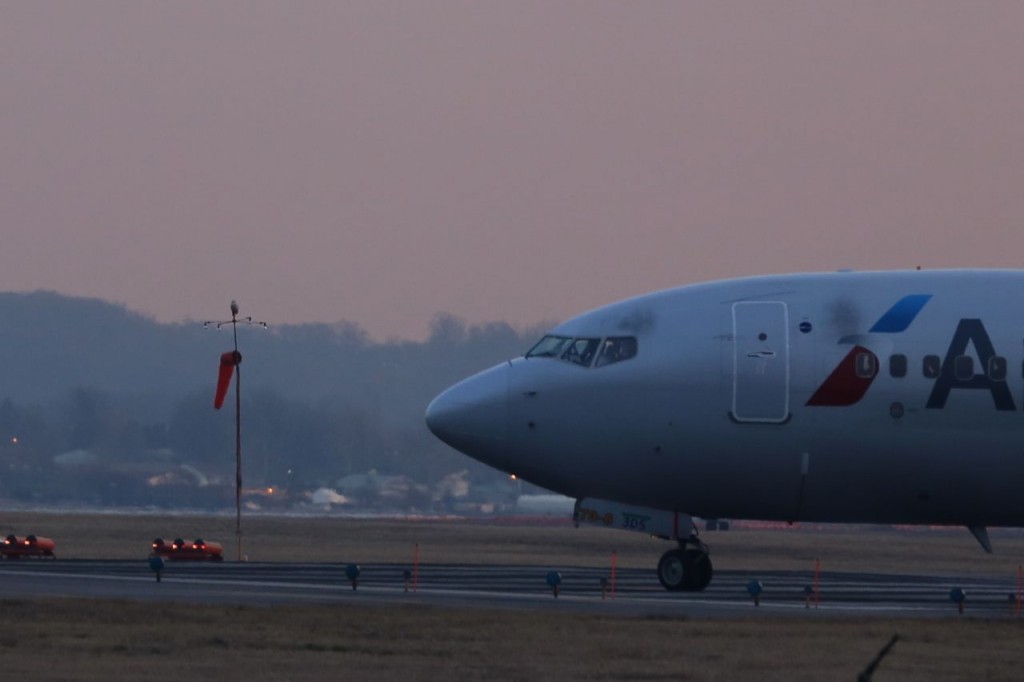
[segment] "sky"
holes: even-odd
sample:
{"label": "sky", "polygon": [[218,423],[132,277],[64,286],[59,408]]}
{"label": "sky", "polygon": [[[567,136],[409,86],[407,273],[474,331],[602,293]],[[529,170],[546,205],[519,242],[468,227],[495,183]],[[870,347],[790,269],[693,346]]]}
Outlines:
{"label": "sky", "polygon": [[523,327],[566,318],[621,298],[692,282],[753,274],[858,269],[1021,266],[1024,261],[1024,2],[922,1],[473,1],[40,1],[0,0],[0,291],[46,290],[110,300],[165,322],[229,317],[228,302],[271,324],[351,320],[379,339],[424,339],[437,312],[448,312],[474,324],[502,320]]}

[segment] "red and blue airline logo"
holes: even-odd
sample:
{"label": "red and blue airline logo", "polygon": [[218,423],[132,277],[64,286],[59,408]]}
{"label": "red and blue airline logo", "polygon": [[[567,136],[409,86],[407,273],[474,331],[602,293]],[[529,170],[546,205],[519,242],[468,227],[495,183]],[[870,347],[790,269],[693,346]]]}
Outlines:
{"label": "red and blue airline logo", "polygon": [[[966,318],[959,320],[925,405],[926,409],[944,409],[952,391],[961,389],[986,391],[990,393],[996,410],[1011,411],[1017,408],[1006,379],[1006,361],[997,354],[988,332],[980,319]],[[854,342],[854,346],[808,400],[807,405],[841,407],[856,404],[864,397],[878,374],[879,363],[877,355],[864,345]],[[904,297],[895,304],[871,327],[868,334],[898,334],[907,330],[932,298],[929,294],[917,294]],[[965,376],[956,370],[958,360],[967,354],[972,347],[982,370]],[[994,367],[1002,367],[1000,372],[990,371]]]}
{"label": "red and blue airline logo", "polygon": [[[864,346],[856,344],[815,392],[806,404],[810,406],[848,406],[859,402],[867,392],[877,375],[878,361],[876,354]],[[869,330],[868,334],[897,334],[906,331],[933,296],[929,294],[914,294],[903,297],[887,310]]]}

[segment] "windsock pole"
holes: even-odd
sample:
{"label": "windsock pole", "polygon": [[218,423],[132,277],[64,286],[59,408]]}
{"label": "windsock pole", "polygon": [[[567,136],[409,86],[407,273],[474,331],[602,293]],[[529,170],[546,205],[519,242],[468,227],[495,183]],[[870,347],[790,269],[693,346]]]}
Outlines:
{"label": "windsock pole", "polygon": [[240,364],[241,356],[238,350],[237,339],[237,326],[235,322],[235,318],[237,307],[232,307],[232,321],[235,359],[238,363],[235,368],[236,372],[235,392],[236,414],[235,424],[236,446],[236,524],[237,560],[242,561],[241,497],[242,483],[241,421],[241,401],[240,397],[241,369]]}
{"label": "windsock pole", "polygon": [[242,476],[241,417],[241,363],[242,357],[238,349],[237,325],[241,324],[256,325],[266,328],[266,322],[254,322],[251,317],[238,319],[239,306],[233,299],[230,307],[232,318],[223,322],[209,321],[203,323],[204,327],[214,326],[217,330],[231,323],[233,336],[233,351],[222,354],[214,405],[215,409],[219,409],[222,405],[232,374],[236,374],[235,389],[235,404],[236,408],[235,421],[236,495],[236,523],[237,561],[243,561],[242,543],[241,510]]}

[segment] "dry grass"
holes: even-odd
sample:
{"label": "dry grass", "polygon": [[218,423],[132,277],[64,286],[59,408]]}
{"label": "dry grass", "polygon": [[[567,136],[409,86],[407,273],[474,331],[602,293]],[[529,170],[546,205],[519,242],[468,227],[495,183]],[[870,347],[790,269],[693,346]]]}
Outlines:
{"label": "dry grass", "polygon": [[[200,678],[258,681],[363,679],[386,680],[853,680],[895,632],[903,637],[875,675],[875,680],[1018,679],[1024,656],[1019,644],[1024,623],[1010,619],[989,621],[955,617],[934,621],[806,618],[703,620],[611,617],[547,612],[464,610],[425,606],[205,606],[67,599],[0,602],[0,656],[5,674],[12,679],[80,680],[143,679],[155,681]],[[244,520],[246,551],[254,561],[410,561],[415,543],[420,545],[422,562],[606,565],[612,548],[618,550],[620,565],[651,568],[667,544],[634,534],[561,525],[531,526],[459,522],[251,517]],[[966,531],[859,530],[829,527],[707,534],[718,569],[809,569],[820,556],[824,570],[1012,575],[1024,554],[1024,536],[1008,531],[993,534],[998,554],[985,556]],[[74,515],[0,513],[0,532],[53,536],[61,558],[144,558],[152,536],[198,538],[223,542],[233,557],[233,517]]]}
{"label": "dry grass", "polygon": [[386,680],[810,680],[853,680],[896,631],[902,638],[877,672],[875,680],[1018,679],[1024,653],[1019,646],[1021,622],[944,621],[764,620],[698,621],[454,610],[424,607],[365,607],[341,606],[264,608],[104,602],[82,600],[0,602],[0,655],[6,676],[15,679],[80,680],[143,679],[147,680],[218,679],[258,681],[363,679]]}

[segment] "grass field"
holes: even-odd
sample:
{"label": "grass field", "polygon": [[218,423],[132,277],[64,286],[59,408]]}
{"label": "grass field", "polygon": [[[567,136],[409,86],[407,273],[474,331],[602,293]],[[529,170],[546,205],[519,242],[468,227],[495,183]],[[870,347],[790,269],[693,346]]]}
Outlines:
{"label": "grass field", "polygon": [[[425,606],[204,606],[72,599],[50,600],[19,599],[0,602],[0,659],[6,677],[47,680],[181,680],[186,678],[241,680],[853,680],[895,632],[902,637],[876,673],[874,680],[1019,679],[1024,669],[1024,623],[1009,618],[989,621],[952,615],[946,620],[866,620],[821,618],[747,619],[624,618],[555,613],[451,609]],[[606,565],[613,548],[623,566],[651,567],[668,545],[639,535],[566,526],[427,521],[314,519],[255,517],[244,519],[245,551],[253,561],[409,561],[418,542],[423,562]],[[706,534],[718,569],[808,569],[820,557],[824,570],[931,573],[950,575],[1012,575],[1024,556],[1024,538],[1015,532],[992,533],[997,555],[985,555],[966,531],[909,531],[803,527],[798,529],[742,530]],[[0,532],[54,537],[59,558],[145,558],[152,537],[199,537],[224,543],[229,559],[234,557],[234,517],[82,515],[0,513]]]}
{"label": "grass field", "polygon": [[58,600],[0,602],[0,657],[6,679],[89,680],[154,680],[212,679],[261,681],[308,680],[689,680],[853,680],[895,632],[902,637],[876,673],[875,680],[1018,680],[1023,662],[1020,622],[988,622],[960,619],[946,621],[760,620],[692,621],[672,619],[610,618],[552,613],[466,611],[419,607],[364,608],[347,606],[254,608]]}

